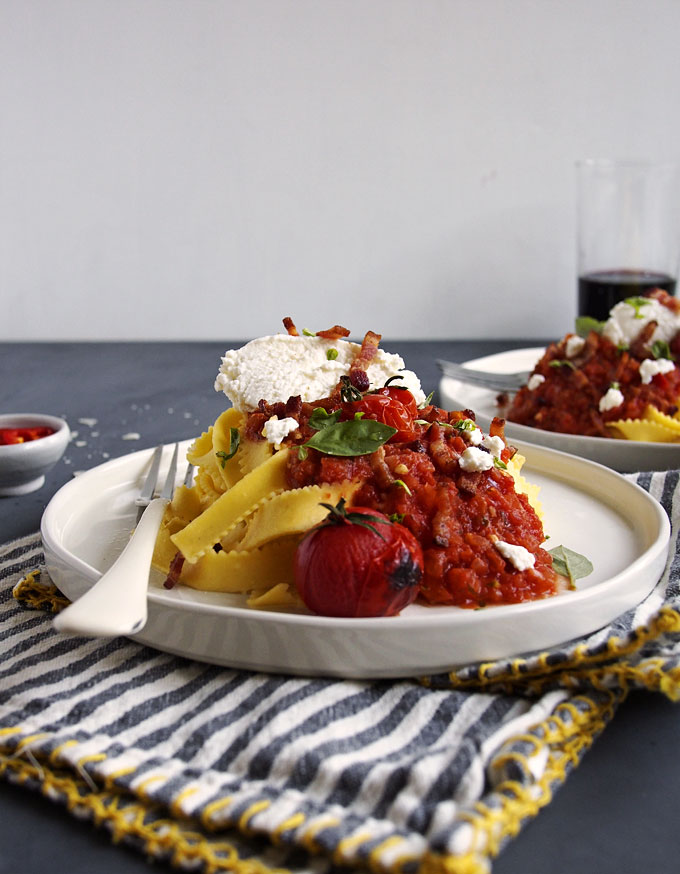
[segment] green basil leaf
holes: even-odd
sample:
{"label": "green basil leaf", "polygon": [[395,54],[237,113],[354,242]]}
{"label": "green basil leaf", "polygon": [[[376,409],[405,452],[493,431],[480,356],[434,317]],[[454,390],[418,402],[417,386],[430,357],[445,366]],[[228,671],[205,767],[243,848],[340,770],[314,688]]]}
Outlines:
{"label": "green basil leaf", "polygon": [[323,407],[314,408],[314,409],[308,421],[310,427],[316,431],[319,431],[331,425],[336,424],[342,412],[341,409],[329,414]]}
{"label": "green basil leaf", "polygon": [[575,332],[581,337],[586,338],[591,331],[601,334],[605,323],[589,316],[581,316],[576,318],[575,325]]}
{"label": "green basil leaf", "polygon": [[224,468],[227,461],[235,455],[238,449],[240,441],[240,435],[237,428],[232,427],[230,430],[230,445],[229,452],[221,451],[217,452],[216,455],[221,461],[221,467]]}
{"label": "green basil leaf", "polygon": [[316,432],[305,445],[325,454],[348,457],[369,454],[375,451],[390,439],[398,430],[373,420],[363,418],[334,423]]}
{"label": "green basil leaf", "polygon": [[674,360],[674,357],[671,352],[669,344],[663,340],[657,340],[652,344],[651,351],[655,359],[663,359]]}
{"label": "green basil leaf", "polygon": [[575,580],[588,576],[593,570],[593,566],[589,559],[582,555],[562,545],[548,551],[553,559],[553,567],[556,572],[568,578],[572,587],[574,586]]}

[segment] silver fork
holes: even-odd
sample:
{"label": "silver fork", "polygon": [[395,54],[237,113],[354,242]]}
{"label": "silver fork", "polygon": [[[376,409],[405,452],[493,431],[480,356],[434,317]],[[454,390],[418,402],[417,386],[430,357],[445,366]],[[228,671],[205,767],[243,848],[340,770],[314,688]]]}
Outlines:
{"label": "silver fork", "polygon": [[466,383],[503,392],[517,392],[528,380],[532,371],[524,371],[512,373],[497,373],[469,368],[465,366],[444,360],[437,360],[437,364],[445,375]]}
{"label": "silver fork", "polygon": [[[141,491],[134,504],[139,507],[137,526],[123,551],[108,571],[84,594],[55,617],[53,626],[59,631],[86,636],[99,637],[123,636],[137,632],[143,628],[147,620],[147,593],[150,568],[155,542],[166,507],[173,495],[177,471],[178,447],[176,443],[163,487],[159,497],[153,498],[157,483],[163,446],[155,448],[150,468]],[[189,465],[184,482],[190,485],[193,468]]]}

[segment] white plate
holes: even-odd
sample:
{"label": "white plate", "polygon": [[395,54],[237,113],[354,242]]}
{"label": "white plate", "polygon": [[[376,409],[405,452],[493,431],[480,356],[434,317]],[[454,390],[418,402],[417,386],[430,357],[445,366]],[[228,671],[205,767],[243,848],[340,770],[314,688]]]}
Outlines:
{"label": "white plate", "polygon": [[[524,446],[527,477],[540,486],[546,529],[554,546],[563,544],[591,558],[594,574],[578,583],[578,590],[540,601],[478,610],[412,605],[396,618],[338,619],[305,614],[246,609],[241,596],[201,592],[184,587],[165,590],[159,575],[151,574],[148,624],[134,639],[158,649],[220,665],[271,672],[365,678],[416,676],[445,670],[464,663],[501,658],[554,645],[596,630],[645,598],[663,571],[669,538],[669,523],[662,507],[643,490],[602,466],[536,446]],[[132,502],[142,482],[152,449],[116,458],[77,477],[55,493],[44,514],[41,528],[48,570],[54,582],[71,600],[81,595],[116,558],[134,521]],[[169,464],[170,448],[166,448],[164,464]]]}
{"label": "white plate", "polygon": [[[620,472],[629,472],[676,469],[680,466],[680,444],[670,444],[632,441],[556,433],[518,424],[508,421],[504,433],[514,442],[518,440],[537,444],[573,454],[608,466]],[[447,409],[469,408],[475,411],[477,420],[483,430],[487,428],[491,419],[499,414],[495,400],[498,392],[473,386],[445,376],[440,381],[441,406]],[[465,362],[464,366],[503,373],[532,370],[544,352],[544,348],[536,347],[508,351]]]}

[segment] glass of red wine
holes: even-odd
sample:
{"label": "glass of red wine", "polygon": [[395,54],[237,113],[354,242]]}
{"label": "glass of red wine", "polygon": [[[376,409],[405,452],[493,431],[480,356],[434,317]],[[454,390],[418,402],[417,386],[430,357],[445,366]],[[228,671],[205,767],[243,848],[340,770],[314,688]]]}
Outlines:
{"label": "glass of red wine", "polygon": [[641,295],[654,288],[661,288],[675,295],[680,253],[680,174],[678,165],[672,162],[588,159],[577,163],[578,244],[578,315],[604,320],[613,306],[621,300]]}

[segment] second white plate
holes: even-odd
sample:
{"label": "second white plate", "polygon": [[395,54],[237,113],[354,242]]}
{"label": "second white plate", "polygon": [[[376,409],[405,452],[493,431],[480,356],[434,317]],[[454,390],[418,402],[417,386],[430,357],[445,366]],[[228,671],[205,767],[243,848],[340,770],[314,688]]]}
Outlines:
{"label": "second white plate", "polygon": [[[157,649],[224,666],[269,672],[361,678],[418,676],[445,671],[459,664],[502,658],[549,647],[596,630],[641,601],[650,592],[663,571],[671,528],[663,508],[643,490],[605,467],[539,447],[522,446],[527,458],[525,476],[540,487],[546,531],[553,546],[562,544],[591,558],[594,574],[579,582],[577,590],[544,600],[478,610],[412,605],[395,618],[339,619],[313,615],[247,609],[242,596],[197,591],[181,586],[166,591],[159,575],[151,574],[148,624],[134,639]],[[47,568],[55,584],[72,600],[82,595],[114,561],[124,545],[135,518],[133,502],[147,470],[152,450],[143,450],[110,461],[75,478],[56,493],[45,510],[41,526]],[[164,466],[169,463],[171,447],[165,447]]]}
{"label": "second white plate", "polygon": [[[519,440],[544,446],[573,454],[605,465],[623,473],[631,472],[675,469],[680,467],[680,444],[643,442],[565,434],[547,431],[506,421],[505,435],[514,442]],[[440,381],[440,405],[447,409],[473,409],[482,429],[487,429],[491,419],[499,414],[496,402],[497,392],[477,387],[445,376]],[[539,347],[508,351],[465,362],[468,367],[502,373],[532,370],[545,350]]]}

